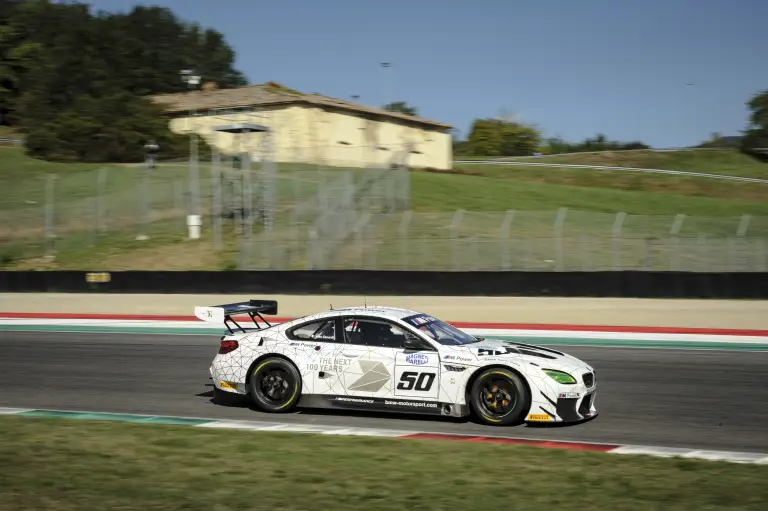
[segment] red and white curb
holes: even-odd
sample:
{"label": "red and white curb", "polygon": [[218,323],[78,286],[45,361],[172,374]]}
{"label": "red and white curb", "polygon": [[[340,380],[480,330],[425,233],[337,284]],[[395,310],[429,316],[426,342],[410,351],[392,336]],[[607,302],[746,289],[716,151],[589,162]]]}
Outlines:
{"label": "red and white curb", "polygon": [[[472,335],[492,337],[534,339],[540,343],[579,346],[698,349],[736,349],[754,351],[768,351],[768,330],[712,329],[641,327],[562,325],[541,325],[523,324],[450,322],[454,325]],[[79,332],[152,333],[182,335],[219,335],[225,331],[225,326],[202,322],[197,317],[156,315],[39,313],[0,312],[0,330],[41,330]],[[272,325],[288,321],[292,318],[269,318]],[[250,320],[246,318],[241,325],[248,326]]]}
{"label": "red and white curb", "polygon": [[703,450],[699,449],[628,445],[493,436],[369,428],[280,423],[260,421],[224,420],[191,417],[109,413],[103,412],[68,411],[10,408],[0,408],[0,415],[18,415],[26,417],[48,417],[93,420],[107,420],[146,424],[166,424],[215,429],[252,431],[259,432],[306,433],[321,435],[384,437],[407,439],[452,441],[509,445],[517,445],[578,451],[586,451],[628,455],[644,455],[656,457],[692,459],[749,464],[768,465],[768,453],[761,453]]}
{"label": "red and white curb", "polygon": [[[661,340],[667,336],[694,336],[699,339],[703,336],[711,336],[715,338],[737,337],[742,338],[768,337],[767,329],[668,327],[605,325],[534,324],[522,323],[448,321],[457,328],[479,331],[504,331],[523,332],[527,335],[536,332],[556,332],[560,334],[567,332],[570,336],[578,336],[580,332],[591,337],[597,334],[612,335],[619,334],[640,335],[646,338],[649,334],[660,336]],[[198,327],[208,325],[195,316],[158,314],[128,314],[62,313],[12,312],[0,312],[0,320],[41,320],[53,324],[101,324],[114,322],[128,324],[155,324],[162,323],[174,326]],[[277,324],[297,319],[292,317],[268,317],[270,324]],[[250,321],[249,316],[233,316],[233,318],[248,325]]]}

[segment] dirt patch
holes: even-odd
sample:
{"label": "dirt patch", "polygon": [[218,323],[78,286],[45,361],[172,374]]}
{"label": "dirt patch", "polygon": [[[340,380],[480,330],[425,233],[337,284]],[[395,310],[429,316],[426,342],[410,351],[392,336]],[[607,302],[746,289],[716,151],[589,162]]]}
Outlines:
{"label": "dirt patch", "polygon": [[107,256],[100,261],[100,267],[116,271],[123,270],[191,270],[216,269],[217,257],[212,248],[210,243],[188,242],[180,242],[175,244],[163,245],[134,250],[124,253],[118,253]]}
{"label": "dirt patch", "polygon": [[465,169],[458,168],[452,169],[437,169],[429,167],[425,168],[414,168],[410,171],[444,174],[462,175],[479,176],[484,176],[485,174],[480,171],[476,171]]}
{"label": "dirt patch", "polygon": [[[508,297],[384,296],[368,297],[368,305],[385,305],[423,311],[449,321],[539,324],[603,325],[754,329],[768,329],[768,300],[714,300],[650,299]],[[362,305],[365,297],[350,295],[305,295],[233,294],[229,295],[145,294],[124,295],[107,293],[0,293],[0,310],[18,312],[102,313],[192,315],[195,306],[246,301],[253,298],[278,300],[280,317],[296,317],[328,310],[331,304],[336,309]]]}
{"label": "dirt patch", "polygon": [[11,264],[9,269],[18,270],[91,270],[95,269],[116,271],[125,270],[218,270],[218,257],[210,242],[183,242],[165,244],[148,247],[108,253],[99,256],[97,260],[90,258],[76,262],[58,260],[54,257],[38,257],[18,260]]}

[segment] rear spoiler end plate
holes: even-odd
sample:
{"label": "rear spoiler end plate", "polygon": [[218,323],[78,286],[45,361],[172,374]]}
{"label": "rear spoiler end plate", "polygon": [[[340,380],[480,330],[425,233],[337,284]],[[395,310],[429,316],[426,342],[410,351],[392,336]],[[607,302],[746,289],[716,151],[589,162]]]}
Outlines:
{"label": "rear spoiler end plate", "polygon": [[234,333],[232,328],[230,322],[243,332],[247,331],[235,321],[231,316],[238,315],[243,315],[247,314],[251,319],[258,330],[262,328],[256,319],[257,316],[262,321],[269,327],[273,326],[261,315],[277,315],[278,307],[278,302],[273,300],[252,300],[245,302],[241,302],[211,306],[196,306],[194,310],[196,318],[209,323],[224,324],[230,333]]}

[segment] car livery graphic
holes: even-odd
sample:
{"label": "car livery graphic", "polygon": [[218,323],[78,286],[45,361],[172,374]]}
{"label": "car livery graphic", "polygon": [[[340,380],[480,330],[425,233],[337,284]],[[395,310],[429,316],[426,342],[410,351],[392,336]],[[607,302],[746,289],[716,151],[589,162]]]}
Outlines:
{"label": "car livery graphic", "polygon": [[[417,311],[388,307],[368,306],[331,310],[272,325],[262,315],[277,315],[278,303],[270,299],[195,308],[196,317],[206,322],[223,323],[227,329],[209,369],[216,391],[250,396],[257,408],[265,412],[289,412],[298,408],[331,408],[428,414],[461,417],[472,415],[489,425],[512,425],[526,422],[579,423],[597,416],[595,370],[588,364],[574,357],[553,349],[521,343],[475,337],[439,319]],[[231,317],[236,314],[248,314],[256,327],[244,328]]]}

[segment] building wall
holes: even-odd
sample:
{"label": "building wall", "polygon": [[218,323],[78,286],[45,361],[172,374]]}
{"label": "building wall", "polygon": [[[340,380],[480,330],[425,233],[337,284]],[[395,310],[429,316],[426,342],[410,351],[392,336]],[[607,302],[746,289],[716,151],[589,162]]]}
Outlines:
{"label": "building wall", "polygon": [[[264,125],[273,130],[272,149],[265,155],[274,161],[319,164],[352,167],[377,167],[405,161],[409,166],[448,169],[452,166],[452,142],[450,133],[406,124],[395,119],[380,120],[365,118],[364,114],[339,110],[335,111],[305,106],[288,106],[276,108],[241,111],[224,110],[191,118],[187,116],[171,119],[171,130],[177,133],[189,133],[193,128],[210,143],[226,153],[240,152],[240,144],[257,159],[263,154],[264,133],[255,133],[241,136],[215,132],[213,128],[219,125],[238,123],[250,123]],[[413,152],[408,152],[409,143],[413,144]]]}

